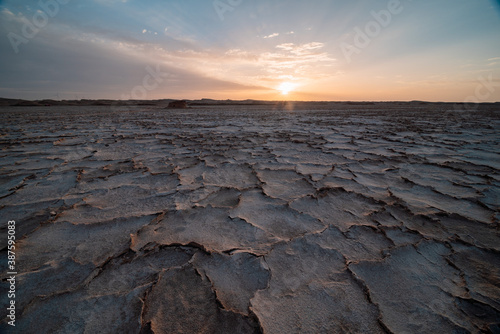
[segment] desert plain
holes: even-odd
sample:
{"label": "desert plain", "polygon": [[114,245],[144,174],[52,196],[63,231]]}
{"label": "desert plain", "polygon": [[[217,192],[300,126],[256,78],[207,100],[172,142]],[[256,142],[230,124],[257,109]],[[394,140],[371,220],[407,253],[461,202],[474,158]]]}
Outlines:
{"label": "desert plain", "polygon": [[434,103],[289,103],[270,105],[240,105],[200,106],[180,110],[154,106],[45,106],[0,108],[0,135],[1,297],[7,301],[7,221],[16,220],[16,322],[13,328],[3,316],[0,331],[10,333],[500,333],[500,109],[498,104],[472,106]]}

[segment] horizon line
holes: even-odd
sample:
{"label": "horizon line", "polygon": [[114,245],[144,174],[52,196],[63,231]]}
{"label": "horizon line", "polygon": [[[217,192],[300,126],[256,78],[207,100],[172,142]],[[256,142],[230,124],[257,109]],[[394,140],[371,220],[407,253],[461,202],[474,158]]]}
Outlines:
{"label": "horizon line", "polygon": [[256,102],[279,103],[287,102],[300,103],[346,103],[350,102],[363,103],[420,103],[439,103],[462,104],[495,104],[500,103],[500,101],[467,102],[465,101],[457,102],[459,101],[440,101],[418,100],[289,100],[285,99],[281,100],[266,100],[247,98],[249,99],[225,99],[201,98],[190,99],[182,98],[169,98],[147,99],[130,99],[124,100],[120,99],[100,98],[62,99],[47,98],[35,99],[12,98],[8,97],[0,97],[0,100],[8,100],[32,102],[51,101],[63,102],[78,101],[109,101],[125,103],[128,102],[139,102],[144,101],[148,102],[172,100],[173,101],[200,101],[207,100],[217,102],[225,102],[229,101],[234,102],[239,102],[252,101]]}

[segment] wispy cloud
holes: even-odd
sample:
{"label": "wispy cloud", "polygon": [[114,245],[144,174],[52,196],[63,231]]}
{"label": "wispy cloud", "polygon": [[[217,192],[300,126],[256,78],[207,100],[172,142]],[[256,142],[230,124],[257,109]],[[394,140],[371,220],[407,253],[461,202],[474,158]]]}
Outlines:
{"label": "wispy cloud", "polygon": [[224,75],[234,75],[250,82],[257,82],[262,85],[272,88],[277,86],[284,80],[299,82],[302,84],[328,76],[336,75],[334,70],[332,73],[332,67],[335,67],[337,61],[327,52],[322,50],[326,44],[319,42],[312,42],[303,44],[286,43],[277,45],[274,51],[265,51],[258,53],[246,50],[238,49],[231,49],[225,52],[225,63],[229,65],[230,72],[220,72]]}
{"label": "wispy cloud", "polygon": [[268,39],[276,37],[280,35],[279,33],[274,33],[263,37],[264,39]]}
{"label": "wispy cloud", "polygon": [[254,85],[267,87],[273,90],[283,79],[304,82],[333,75],[331,69],[336,64],[336,60],[325,50],[325,44],[321,42],[311,42],[302,44],[286,43],[276,45],[274,50],[263,50],[259,52],[247,49],[237,48],[223,50],[198,48],[194,46],[170,49],[161,44],[153,43],[114,42],[108,41],[105,46],[113,49],[122,54],[127,54],[156,60],[175,68],[191,71],[203,76],[238,84],[247,84],[251,81]]}
{"label": "wispy cloud", "polygon": [[287,43],[281,44],[276,46],[276,48],[281,49],[288,51],[293,54],[298,55],[305,55],[310,54],[311,51],[323,48],[326,45],[323,43],[317,42],[314,42],[305,44],[299,45],[297,45],[293,43]]}

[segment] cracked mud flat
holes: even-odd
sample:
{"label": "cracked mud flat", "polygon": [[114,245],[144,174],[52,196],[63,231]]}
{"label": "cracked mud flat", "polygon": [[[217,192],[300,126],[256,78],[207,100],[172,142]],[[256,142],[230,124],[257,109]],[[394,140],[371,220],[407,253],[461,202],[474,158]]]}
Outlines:
{"label": "cracked mud flat", "polygon": [[454,111],[451,105],[416,105],[392,103],[367,106],[332,105],[313,108],[274,110],[270,107],[221,107],[181,111],[156,109],[110,110],[104,107],[1,108],[0,192],[2,280],[0,295],[6,300],[7,219],[17,221],[17,316],[15,329],[7,325],[3,316],[0,332],[25,333],[489,333],[500,333],[500,231],[499,227],[500,165],[500,112],[493,107],[467,112]]}

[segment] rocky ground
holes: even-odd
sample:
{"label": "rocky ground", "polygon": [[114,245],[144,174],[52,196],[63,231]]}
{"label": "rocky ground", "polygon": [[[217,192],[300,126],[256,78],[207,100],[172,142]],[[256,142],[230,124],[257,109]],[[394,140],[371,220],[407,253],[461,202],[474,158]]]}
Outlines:
{"label": "rocky ground", "polygon": [[202,107],[186,110],[166,110],[156,107],[66,107],[0,108],[0,186],[2,305],[7,305],[7,220],[16,220],[16,327],[9,326],[3,315],[0,332],[21,333],[500,333],[500,111],[494,107],[471,110],[454,109],[451,105],[390,104],[327,106],[298,111],[291,103],[278,106]]}

